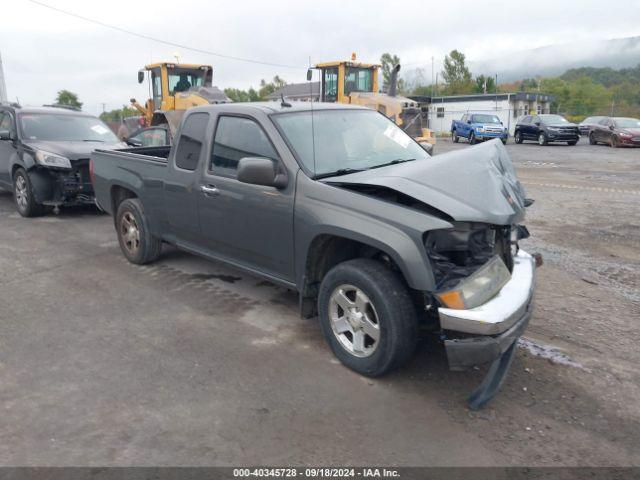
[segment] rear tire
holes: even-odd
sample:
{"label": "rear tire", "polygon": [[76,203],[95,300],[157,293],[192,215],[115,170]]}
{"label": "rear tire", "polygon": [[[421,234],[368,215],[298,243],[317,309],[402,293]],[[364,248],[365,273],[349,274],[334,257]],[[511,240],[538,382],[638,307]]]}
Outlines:
{"label": "rear tire", "polygon": [[589,144],[592,145],[596,145],[599,143],[596,140],[594,135],[592,131],[589,135]]}
{"label": "rear tire", "polygon": [[34,217],[43,215],[51,211],[51,207],[40,204],[36,202],[33,192],[33,188],[27,173],[23,168],[18,168],[13,177],[13,186],[14,200],[18,213],[24,217]]}
{"label": "rear tire", "polygon": [[540,133],[538,137],[538,142],[540,146],[544,146],[548,145],[548,140],[545,134],[544,133]]}
{"label": "rear tire", "polygon": [[319,320],[326,340],[336,357],[347,367],[363,375],[374,377],[379,376],[405,363],[414,352],[417,340],[417,315],[413,301],[399,274],[393,271],[381,263],[370,259],[356,259],[343,262],[332,268],[321,281],[318,299]]}
{"label": "rear tire", "polygon": [[132,263],[141,265],[155,261],[160,255],[162,246],[162,242],[151,234],[141,201],[135,198],[131,198],[123,201],[118,207],[115,224],[118,238],[121,249],[125,257]]}
{"label": "rear tire", "polygon": [[515,134],[514,139],[517,144],[521,144],[523,143],[523,139],[522,135],[520,131],[516,131]]}
{"label": "rear tire", "polygon": [[459,137],[456,132],[455,129],[452,133],[452,140],[454,143],[458,143],[459,141]]}
{"label": "rear tire", "polygon": [[570,146],[575,146],[577,143],[577,141],[569,141],[566,143]]}

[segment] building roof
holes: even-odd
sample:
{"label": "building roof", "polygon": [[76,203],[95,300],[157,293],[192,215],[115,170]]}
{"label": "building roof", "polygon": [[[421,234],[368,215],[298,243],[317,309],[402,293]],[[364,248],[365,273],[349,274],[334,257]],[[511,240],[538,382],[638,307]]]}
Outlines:
{"label": "building roof", "polygon": [[513,92],[515,93],[481,94],[458,95],[444,96],[410,96],[411,99],[421,103],[448,103],[461,102],[511,99],[517,101],[530,101],[551,102],[555,99],[553,95],[535,92]]}
{"label": "building roof", "polygon": [[311,96],[319,96],[320,90],[320,82],[306,82],[300,83],[288,84],[268,95],[266,98],[272,100],[280,99],[283,94],[285,98],[307,98]]}

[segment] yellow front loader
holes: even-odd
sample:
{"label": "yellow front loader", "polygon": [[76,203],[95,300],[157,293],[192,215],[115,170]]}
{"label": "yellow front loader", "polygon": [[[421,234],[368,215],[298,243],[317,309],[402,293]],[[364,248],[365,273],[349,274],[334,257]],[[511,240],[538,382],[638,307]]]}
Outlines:
{"label": "yellow front loader", "polygon": [[315,66],[320,71],[321,91],[321,101],[362,105],[379,111],[391,119],[401,128],[418,142],[426,142],[433,146],[436,142],[436,138],[432,131],[422,125],[423,113],[418,104],[410,99],[396,94],[397,76],[400,68],[399,64],[393,69],[388,93],[379,92],[378,80],[380,65],[355,62],[355,58],[352,62],[341,61],[321,63]]}
{"label": "yellow front loader", "polygon": [[229,98],[217,88],[212,86],[212,76],[213,70],[210,65],[190,64],[182,64],[167,62],[161,62],[148,65],[138,72],[138,83],[143,83],[146,75],[149,83],[150,98],[146,101],[144,106],[140,105],[133,97],[130,103],[144,116],[147,125],[157,125],[168,124],[173,133],[187,109],[206,104],[231,102]]}

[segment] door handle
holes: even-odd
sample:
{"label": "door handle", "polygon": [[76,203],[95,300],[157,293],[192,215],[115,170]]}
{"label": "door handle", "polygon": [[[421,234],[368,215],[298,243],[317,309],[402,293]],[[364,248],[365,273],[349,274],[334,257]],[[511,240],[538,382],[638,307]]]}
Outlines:
{"label": "door handle", "polygon": [[206,196],[215,196],[219,194],[220,193],[218,189],[215,186],[211,185],[201,185],[200,189],[205,195]]}

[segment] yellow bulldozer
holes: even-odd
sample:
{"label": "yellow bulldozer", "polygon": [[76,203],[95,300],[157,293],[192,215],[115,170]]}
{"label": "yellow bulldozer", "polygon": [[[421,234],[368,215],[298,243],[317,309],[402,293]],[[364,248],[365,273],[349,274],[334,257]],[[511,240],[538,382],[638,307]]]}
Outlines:
{"label": "yellow bulldozer", "polygon": [[405,97],[397,95],[397,78],[401,65],[396,65],[392,70],[387,94],[379,92],[378,78],[381,65],[355,62],[355,54],[350,61],[337,61],[317,64],[315,68],[320,71],[320,100],[324,102],[333,102],[362,105],[377,110],[393,120],[396,124],[417,141],[431,145],[431,151],[436,142],[436,138],[432,131],[427,128],[423,127],[423,113],[417,102]]}
{"label": "yellow bulldozer", "polygon": [[140,105],[135,98],[131,98],[131,104],[144,116],[147,126],[167,124],[173,133],[177,127],[184,113],[187,109],[198,106],[215,103],[227,103],[231,101],[224,93],[212,85],[213,68],[209,65],[191,64],[183,64],[168,62],[161,62],[147,65],[138,72],[138,83],[143,84],[146,75],[148,79],[151,98],[146,101],[144,106]]}

